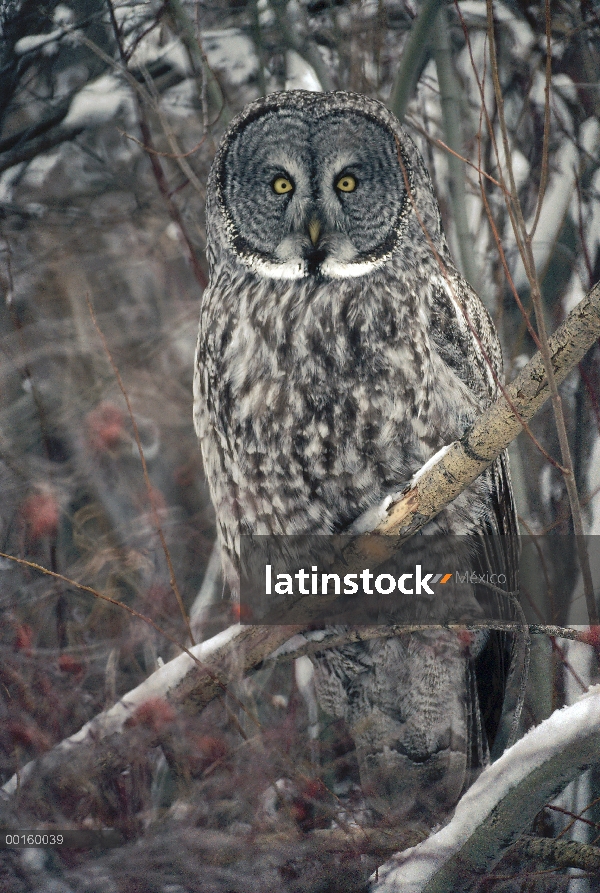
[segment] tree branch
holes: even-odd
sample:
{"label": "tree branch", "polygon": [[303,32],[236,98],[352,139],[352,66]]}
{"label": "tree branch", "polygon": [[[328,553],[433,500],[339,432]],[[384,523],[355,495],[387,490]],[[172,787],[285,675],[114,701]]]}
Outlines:
{"label": "tree branch", "polygon": [[[483,472],[520,432],[523,423],[530,420],[551,395],[542,357],[538,351],[506,389],[506,396],[502,396],[483,413],[459,440],[445,447],[416,474],[411,487],[388,510],[388,517],[380,524],[375,532],[400,536],[402,540],[409,538],[433,518]],[[550,359],[556,384],[560,384],[600,336],[600,283],[597,283],[550,338],[548,343]]]}
{"label": "tree branch", "polygon": [[593,871],[600,872],[600,848],[595,846],[574,841],[561,839],[525,837],[516,843],[514,849],[520,857],[539,862],[543,862],[550,866],[558,868],[575,868],[585,871]]}
{"label": "tree branch", "polygon": [[30,161],[39,155],[49,151],[65,142],[72,141],[85,130],[85,124],[74,124],[72,125],[60,125],[29,140],[23,145],[4,152],[0,160],[0,173],[22,162]]}
{"label": "tree branch", "polygon": [[431,30],[435,21],[442,0],[426,0],[412,26],[405,45],[388,102],[388,107],[402,123],[417,80],[420,66],[425,56],[429,40]]}
{"label": "tree branch", "polygon": [[297,23],[293,22],[291,27],[289,21],[289,13],[286,0],[272,0],[271,6],[276,18],[278,30],[278,36],[284,45],[298,53],[313,69],[322,88],[325,92],[334,90],[333,81],[316,45],[310,39],[301,37],[297,28]]}

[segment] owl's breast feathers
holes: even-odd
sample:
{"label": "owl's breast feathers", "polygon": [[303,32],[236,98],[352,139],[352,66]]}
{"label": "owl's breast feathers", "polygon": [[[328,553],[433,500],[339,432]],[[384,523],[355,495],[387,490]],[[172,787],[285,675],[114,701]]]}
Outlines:
{"label": "owl's breast feathers", "polygon": [[496,387],[487,360],[499,375],[499,348],[486,310],[453,269],[444,277],[434,259],[416,258],[409,268],[398,262],[361,279],[326,281],[266,281],[241,268],[217,267],[202,302],[196,373],[196,420],[208,479],[217,511],[230,515],[229,522],[239,529],[267,532],[324,532],[343,529],[368,507],[410,477],[438,448],[456,438],[492,396]]}

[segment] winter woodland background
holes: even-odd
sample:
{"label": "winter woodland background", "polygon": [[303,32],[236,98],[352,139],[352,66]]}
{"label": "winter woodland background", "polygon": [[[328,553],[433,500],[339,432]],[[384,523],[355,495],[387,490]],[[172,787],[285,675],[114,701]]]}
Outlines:
{"label": "winter woodland background", "polygon": [[[486,2],[471,0],[446,5],[436,0],[174,0],[139,2],[131,0],[1,0],[0,5],[0,471],[0,551],[63,575],[55,578],[7,558],[0,558],[0,784],[74,732],[190,644],[186,614],[196,643],[235,622],[231,607],[222,597],[213,551],[214,521],[191,420],[192,364],[200,296],[206,281],[204,214],[205,182],[215,147],[230,117],[260,93],[293,88],[360,91],[392,105],[422,149],[434,181],[454,256],[487,304],[501,333],[509,381],[536,349],[525,316],[531,316],[531,285],[519,254],[500,181],[511,167],[525,222],[537,220],[533,249],[547,327],[551,332],[600,275],[600,6],[595,0],[493,2],[496,61],[491,58]],[[0,852],[0,887],[7,891],[145,891],[365,890],[369,873],[395,849],[365,838],[336,843],[325,834],[357,775],[349,741],[321,715],[318,741],[308,735],[315,709],[301,664],[263,668],[198,715],[177,711],[164,700],[150,699],[138,708],[123,733],[48,773],[33,771],[11,798],[0,799],[0,828],[118,828],[125,842],[111,852],[36,850]],[[600,535],[600,351],[597,343],[561,389],[585,531]],[[535,635],[524,723],[530,727],[579,697],[597,675],[593,630],[588,644]],[[523,531],[565,533],[572,529],[564,477],[524,432],[510,451]],[[591,769],[535,818],[536,834],[594,844],[600,837],[600,773]],[[508,875],[520,890],[600,890],[599,873],[569,870],[512,854],[485,880],[485,890],[499,890]],[[530,427],[545,451],[561,462],[552,410],[548,404]],[[68,581],[76,581],[121,603],[108,603]],[[569,604],[559,609],[556,623],[569,624]],[[510,150],[506,158],[500,127],[504,116]],[[572,556],[572,590],[578,592],[578,564]],[[129,413],[116,370],[132,407]]]}

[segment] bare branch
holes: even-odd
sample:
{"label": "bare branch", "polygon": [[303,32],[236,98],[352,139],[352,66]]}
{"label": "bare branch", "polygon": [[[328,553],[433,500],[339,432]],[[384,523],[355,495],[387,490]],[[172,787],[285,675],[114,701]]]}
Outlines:
{"label": "bare branch", "polygon": [[219,118],[227,125],[231,117],[231,111],[217,79],[208,65],[201,46],[198,41],[194,28],[180,0],[168,0],[165,4],[168,16],[172,21],[175,32],[179,34],[184,45],[195,68],[201,72],[205,81],[207,96],[210,104],[218,114]]}
{"label": "bare branch", "polygon": [[415,21],[408,36],[396,75],[388,103],[388,107],[402,123],[407,106],[413,92],[421,63],[426,51],[431,29],[437,15],[442,0],[427,0]]}
{"label": "bare branch", "polygon": [[[525,421],[529,421],[551,395],[542,355],[537,352],[507,388],[507,398],[503,395],[468,429],[461,439],[447,446],[416,475],[411,486],[398,501],[389,506],[387,519],[378,528],[376,532],[390,534],[406,539],[424,526],[481,474],[508,445],[521,430],[521,424],[510,404]],[[560,384],[600,335],[600,284],[599,282],[573,310],[565,321],[550,338],[548,343],[551,364],[556,384]]]}
{"label": "bare branch", "polygon": [[586,871],[600,871],[600,848],[575,841],[559,839],[525,837],[514,846],[520,857],[543,862],[551,866],[559,868],[575,868]]}
{"label": "bare branch", "polygon": [[284,45],[298,53],[313,69],[323,91],[330,91],[334,89],[333,81],[316,45],[309,39],[300,35],[297,26],[297,22],[293,20],[288,9],[286,0],[273,0],[271,5],[277,21],[278,37]]}
{"label": "bare branch", "polygon": [[84,131],[86,125],[80,124],[66,125],[62,124],[29,140],[25,145],[16,147],[3,153],[0,163],[0,173],[18,164],[29,161],[41,154],[49,151],[62,143],[72,141]]}

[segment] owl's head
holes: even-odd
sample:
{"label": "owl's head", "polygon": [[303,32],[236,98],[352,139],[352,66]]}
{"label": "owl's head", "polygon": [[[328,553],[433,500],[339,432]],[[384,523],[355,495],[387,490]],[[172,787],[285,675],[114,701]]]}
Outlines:
{"label": "owl's head", "polygon": [[417,192],[425,192],[427,201],[418,200],[437,241],[439,216],[428,178],[417,150],[392,114],[379,102],[354,94],[295,91],[270,95],[249,105],[232,123],[220,144],[211,173],[207,215],[210,241],[218,238],[244,265],[270,278],[283,279],[358,277],[367,274],[391,258],[410,228]]}

